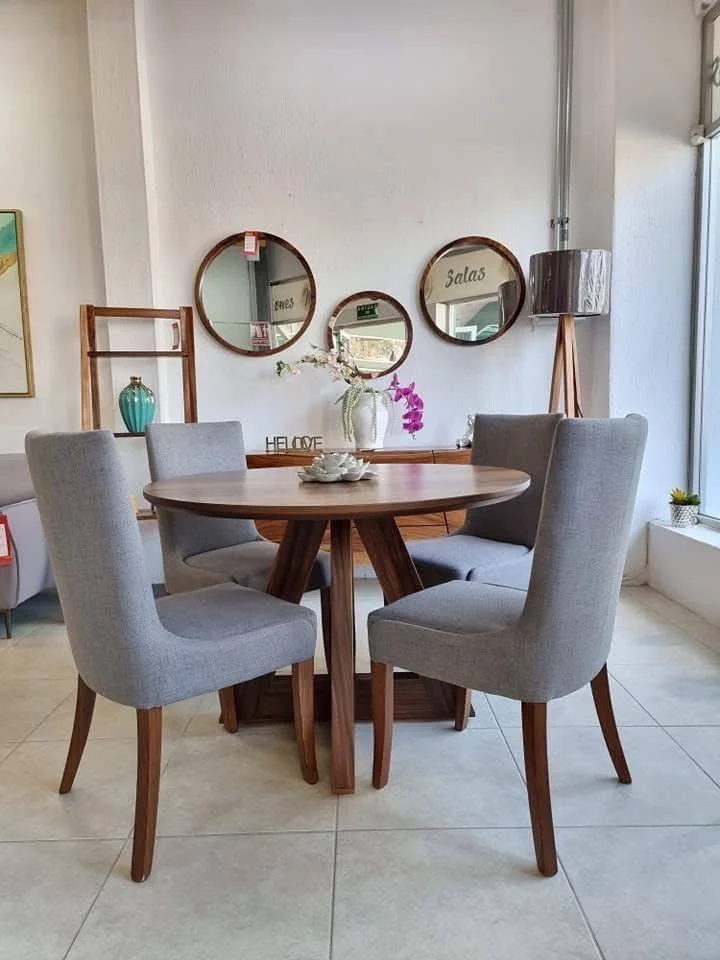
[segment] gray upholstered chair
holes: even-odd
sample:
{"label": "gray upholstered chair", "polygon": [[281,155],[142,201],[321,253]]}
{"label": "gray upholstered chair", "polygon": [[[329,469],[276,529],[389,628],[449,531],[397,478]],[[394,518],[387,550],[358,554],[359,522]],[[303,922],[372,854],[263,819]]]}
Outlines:
{"label": "gray upholstered chair", "polygon": [[26,439],[26,451],[74,659],[79,673],[75,720],[60,792],[71,790],[89,732],[96,694],[137,709],[138,759],[134,838],[131,873],[133,880],[142,881],[149,875],[152,865],[160,776],[162,708],[168,704],[247,681],[291,664],[297,733],[303,777],[312,784],[317,781],[313,710],[313,656],[316,639],[316,618],[311,610],[229,583],[155,600],[145,569],[141,540],[114,439],[108,431],[73,434],[30,434]]}
{"label": "gray upholstered chair", "polygon": [[[277,545],[261,537],[253,520],[206,517],[159,509],[158,516],[166,589],[173,594],[225,582],[232,582],[261,591],[265,589],[278,549]],[[153,480],[203,473],[247,470],[242,424],[236,421],[197,423],[155,423],[148,426],[146,436],[150,473]],[[330,556],[322,551],[309,575],[308,590],[320,589],[323,636],[327,655],[329,651],[330,621]],[[234,719],[227,727],[233,732],[238,728]]]}
{"label": "gray upholstered chair", "polygon": [[448,537],[408,542],[407,546],[424,585],[428,587],[454,580],[472,580],[527,589],[544,485],[554,436],[562,414],[520,415],[491,415],[479,414],[475,416],[471,462],[523,470],[531,476],[531,485],[521,496],[508,502],[468,510],[464,524]]}
{"label": "gray upholstered chair", "polygon": [[413,594],[370,614],[369,625],[375,746],[372,784],[380,789],[388,780],[392,734],[392,665],[432,678],[521,701],[525,769],[537,863],[541,874],[553,875],[557,867],[547,765],[546,706],[550,700],[568,695],[589,682],[605,740],[620,783],[631,782],[614,718],[606,668],[648,423],[638,416],[609,420],[565,420],[558,424],[542,506],[528,591],[479,583],[454,581]]}

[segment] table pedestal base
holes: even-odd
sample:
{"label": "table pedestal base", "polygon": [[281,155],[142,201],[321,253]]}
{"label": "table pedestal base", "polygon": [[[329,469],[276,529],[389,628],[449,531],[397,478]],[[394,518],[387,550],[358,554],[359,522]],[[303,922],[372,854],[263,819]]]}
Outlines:
{"label": "table pedestal base", "polygon": [[[261,691],[252,692],[247,684],[238,688],[238,715],[242,722],[252,724],[279,722],[292,722],[291,676],[287,675],[275,675],[265,680]],[[432,695],[432,690],[424,679],[413,673],[399,672],[394,674],[394,717],[396,721],[407,720],[428,721],[447,720],[452,722],[455,718],[455,708],[445,700]],[[370,722],[372,718],[370,699],[370,674],[357,674],[355,678],[355,722]],[[330,678],[324,673],[315,676],[315,713],[317,722],[329,722],[331,718]]]}

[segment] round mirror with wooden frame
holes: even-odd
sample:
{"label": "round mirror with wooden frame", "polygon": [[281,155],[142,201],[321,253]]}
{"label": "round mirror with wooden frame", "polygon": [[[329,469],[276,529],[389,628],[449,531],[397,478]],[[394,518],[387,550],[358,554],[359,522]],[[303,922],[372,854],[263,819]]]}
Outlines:
{"label": "round mirror with wooden frame", "polygon": [[526,283],[520,263],[510,250],[497,241],[481,236],[470,236],[457,239],[445,245],[430,259],[422,274],[419,292],[421,310],[434,332],[447,341],[464,346],[473,346],[492,342],[507,332],[519,315],[526,296]]}
{"label": "round mirror with wooden frame", "polygon": [[197,272],[195,283],[195,301],[199,317],[208,332],[216,341],[234,352],[249,356],[268,356],[291,346],[305,331],[312,319],[316,303],[316,284],[308,263],[299,251],[286,240],[267,232],[247,231],[228,236],[213,247],[204,258]]}
{"label": "round mirror with wooden frame", "polygon": [[392,296],[378,291],[368,290],[352,294],[344,299],[335,307],[328,324],[328,346],[335,349],[339,355],[355,364],[361,376],[366,379],[372,379],[392,373],[405,361],[411,348],[413,336],[411,319],[406,309]]}

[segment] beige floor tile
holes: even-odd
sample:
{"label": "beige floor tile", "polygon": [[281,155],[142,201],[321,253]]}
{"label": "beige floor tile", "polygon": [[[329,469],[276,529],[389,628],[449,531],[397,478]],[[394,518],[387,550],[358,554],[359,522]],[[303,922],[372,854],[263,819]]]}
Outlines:
{"label": "beige floor tile", "polygon": [[2,670],[2,660],[8,654],[3,652],[0,656],[0,742],[22,741],[41,723],[46,719],[74,688],[75,684],[72,680],[23,680],[3,679]]}
{"label": "beige floor tile", "polygon": [[[599,728],[583,727],[558,727],[550,732],[548,739],[553,814],[556,826],[656,825],[711,824],[720,823],[720,790],[661,728],[620,727],[620,735],[633,780],[631,786],[618,783]],[[519,766],[523,768],[521,731],[512,729],[505,731]]]}
{"label": "beige floor tile", "polygon": [[0,843],[0,960],[60,960],[64,957],[94,900],[106,879],[122,847],[122,841],[72,841],[68,842]]}
{"label": "beige floor tile", "polygon": [[620,632],[616,629],[608,661],[610,670],[622,665],[659,665],[698,666],[713,669],[720,669],[720,655],[680,628],[672,626],[666,631],[653,633]]}
{"label": "beige floor tile", "polygon": [[[720,661],[705,666],[669,664],[637,666],[617,665],[613,667],[612,673],[619,683],[663,726],[700,725],[705,726],[720,725]],[[618,716],[618,722],[625,722]]]}
{"label": "beige floor tile", "polygon": [[0,763],[9,756],[9,754],[19,745],[16,743],[0,743]]}
{"label": "beige floor tile", "polygon": [[405,724],[395,724],[390,781],[384,789],[377,791],[371,787],[372,746],[369,725],[358,726],[356,770],[356,791],[354,795],[340,797],[338,825],[340,829],[412,829],[436,827],[474,827],[525,826],[528,822],[526,791],[500,731],[475,729],[457,733],[447,724]]}
{"label": "beige floor tile", "polygon": [[57,741],[42,743],[22,743],[0,766],[0,840],[110,839],[127,837],[132,821],[135,786],[136,748],[134,740],[106,740],[88,742],[72,792],[64,797],[57,793],[65,759],[66,745]]}
{"label": "beige floor tile", "polygon": [[678,742],[681,746],[716,782],[720,784],[720,726],[698,727],[690,726],[686,727],[671,727],[666,729],[669,735]]}
{"label": "beige floor tile", "polygon": [[[597,726],[598,721],[590,686],[588,685],[570,695],[550,702],[547,713],[549,726]],[[656,725],[654,719],[634,701],[632,697],[611,679],[611,692],[617,723],[627,726],[649,726]],[[506,698],[489,695],[488,700],[499,724],[504,729],[521,727],[521,703]]]}
{"label": "beige floor tile", "polygon": [[720,910],[718,906],[718,888],[720,881],[720,828],[696,827],[657,827],[645,829],[578,829],[557,831],[561,859],[606,960],[716,960],[720,954]]}
{"label": "beige floor tile", "polygon": [[682,626],[694,623],[701,619],[695,613],[675,602],[670,600],[654,590],[648,588],[642,595],[642,603],[672,623]]}
{"label": "beige floor tile", "polygon": [[74,679],[78,675],[71,653],[64,626],[55,625],[38,628],[16,642],[5,651],[0,661],[0,676],[4,681],[29,679],[40,680]]}
{"label": "beige floor tile", "polygon": [[677,625],[647,605],[640,603],[620,603],[617,608],[615,624],[616,632],[632,631],[638,634],[649,634],[680,629]]}
{"label": "beige floor tile", "polygon": [[[133,708],[112,702],[102,697],[97,697],[89,738],[93,740],[98,739],[127,739],[136,737],[136,712]],[[67,743],[72,730],[75,706],[75,694],[73,693],[41,724],[37,727],[29,737],[30,741],[42,741],[59,740]],[[166,740],[181,736],[200,705],[200,697],[170,705],[163,710],[163,734]]]}
{"label": "beige floor tile", "polygon": [[273,726],[245,729],[232,736],[226,733],[211,737],[186,737],[178,741],[163,778],[158,830],[161,834],[170,835],[330,830],[335,828],[337,800],[329,792],[327,769],[327,749],[321,739],[318,744],[321,781],[310,786],[301,778],[296,743],[290,726]]}
{"label": "beige floor tile", "polygon": [[475,716],[470,718],[468,723],[470,728],[485,729],[494,729],[498,726],[497,721],[485,694],[474,691],[472,693],[472,701],[475,712]]}
{"label": "beige floor tile", "polygon": [[698,620],[690,624],[685,628],[686,632],[697,639],[717,653],[720,653],[720,628],[715,625],[702,620]]}
{"label": "beige floor tile", "polygon": [[594,945],[568,885],[562,874],[548,880],[535,873],[531,832],[522,830],[358,832],[338,835],[332,960],[386,960],[455,960],[459,957],[496,958],[500,960],[598,960]]}
{"label": "beige floor tile", "polygon": [[334,846],[333,834],[159,839],[152,876],[142,886],[129,882],[127,850],[107,883],[69,955],[68,960],[206,960],[223,957],[246,957],[255,960],[327,960],[329,952]]}
{"label": "beige floor tile", "polygon": [[197,708],[188,722],[184,732],[185,736],[217,737],[228,736],[219,720],[219,700],[216,692],[199,698]]}

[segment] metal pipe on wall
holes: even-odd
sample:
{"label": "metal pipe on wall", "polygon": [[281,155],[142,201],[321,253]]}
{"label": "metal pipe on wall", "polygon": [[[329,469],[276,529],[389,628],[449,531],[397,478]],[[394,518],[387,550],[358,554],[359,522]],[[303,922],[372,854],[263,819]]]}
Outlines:
{"label": "metal pipe on wall", "polygon": [[564,250],[568,248],[569,242],[572,97],[574,18],[574,0],[557,0],[557,87],[556,140],[554,176],[554,211],[551,225],[555,249]]}

